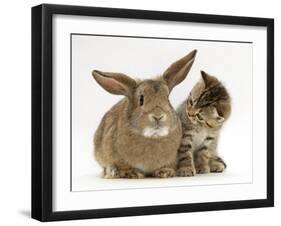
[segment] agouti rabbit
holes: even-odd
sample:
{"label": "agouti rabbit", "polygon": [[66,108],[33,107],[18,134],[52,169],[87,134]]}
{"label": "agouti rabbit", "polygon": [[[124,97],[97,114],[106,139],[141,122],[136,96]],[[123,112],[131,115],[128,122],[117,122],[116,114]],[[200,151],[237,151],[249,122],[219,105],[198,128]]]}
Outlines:
{"label": "agouti rabbit", "polygon": [[104,116],[95,134],[94,143],[94,149],[95,157],[104,170],[104,178],[142,178],[145,176],[151,176],[163,178],[172,177],[175,175],[175,171],[177,156],[177,151],[180,145],[182,134],[181,123],[175,111],[169,101],[169,94],[174,87],[185,79],[194,61],[196,49],[184,57],[172,64],[159,78],[137,81],[122,73],[102,72],[95,69],[92,73],[93,77],[104,89],[113,94],[126,96],[111,108]]}

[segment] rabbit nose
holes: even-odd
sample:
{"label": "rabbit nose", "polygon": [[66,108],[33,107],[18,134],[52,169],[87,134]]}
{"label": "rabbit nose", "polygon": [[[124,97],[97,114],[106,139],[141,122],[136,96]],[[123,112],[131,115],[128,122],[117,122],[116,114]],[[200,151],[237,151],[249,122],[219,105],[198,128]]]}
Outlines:
{"label": "rabbit nose", "polygon": [[161,121],[165,121],[166,119],[166,114],[154,115],[156,114],[149,114],[149,119],[152,121],[157,121],[157,122]]}

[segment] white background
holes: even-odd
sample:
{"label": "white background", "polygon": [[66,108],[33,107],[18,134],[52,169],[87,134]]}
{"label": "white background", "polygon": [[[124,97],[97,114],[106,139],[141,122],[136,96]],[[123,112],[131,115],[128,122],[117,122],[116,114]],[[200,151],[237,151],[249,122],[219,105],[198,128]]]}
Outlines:
{"label": "white background", "polygon": [[[2,3],[3,10],[1,14],[1,69],[2,73],[1,78],[1,123],[2,152],[1,163],[1,204],[0,208],[1,214],[1,225],[13,225],[17,223],[21,225],[34,225],[39,223],[29,218],[30,210],[30,7],[40,2],[35,0],[26,2],[17,1]],[[189,224],[206,225],[218,225],[227,223],[228,225],[249,224],[264,225],[271,221],[278,221],[280,210],[280,165],[276,165],[276,208],[255,209],[198,213],[181,214],[111,219],[92,220],[55,223],[62,225],[93,225],[114,225],[118,224],[127,225],[161,224],[168,225],[185,222]],[[84,1],[48,1],[52,3],[79,4],[131,8],[163,10],[188,12],[268,17],[275,17],[275,28],[280,27],[280,18],[277,1],[266,1],[257,3],[256,1],[248,2],[238,0],[232,1],[216,1],[208,2],[198,1],[190,3],[183,1],[158,2],[146,1]],[[276,118],[276,137],[280,137],[280,118]],[[280,44],[276,42],[276,59],[280,59]],[[280,102],[281,92],[276,89],[276,103]],[[276,41],[281,39],[280,29],[276,29]],[[276,115],[281,115],[280,105],[276,105]],[[279,64],[277,64],[275,74],[277,75],[281,73]],[[276,150],[280,149],[280,140],[276,139]],[[280,80],[276,75],[275,84],[280,84]],[[280,153],[276,151],[276,159],[280,159]]]}
{"label": "white background", "polygon": [[[72,187],[73,191],[152,187],[201,185],[214,184],[245,183],[252,183],[253,133],[252,123],[253,119],[252,112],[253,101],[252,96],[253,89],[252,70],[253,66],[252,57],[253,44],[245,43],[235,43],[200,41],[151,39],[143,38],[108,37],[77,35],[72,35],[72,176]],[[191,89],[201,77],[200,70],[204,70],[220,79],[227,88],[232,98],[232,115],[223,128],[219,142],[218,152],[226,162],[228,166],[227,170],[222,174],[198,175],[192,178],[175,178],[164,180],[147,179],[143,180],[105,180],[100,178],[100,173],[102,169],[93,158],[93,134],[96,130],[104,114],[119,100],[124,97],[111,95],[98,85],[90,73],[93,69],[122,72],[136,78],[152,78],[162,73],[170,64],[184,56],[193,49],[197,49],[198,53],[194,64],[186,79],[171,92],[170,97],[171,103],[175,108],[186,99]],[[187,33],[186,37],[194,36],[192,29],[185,26]],[[230,40],[240,40],[237,35]],[[63,106],[59,102],[57,106]],[[73,24],[71,28],[75,31]],[[255,79],[260,75],[256,74]],[[70,73],[66,73],[67,78]],[[57,63],[58,67],[62,64]]]}

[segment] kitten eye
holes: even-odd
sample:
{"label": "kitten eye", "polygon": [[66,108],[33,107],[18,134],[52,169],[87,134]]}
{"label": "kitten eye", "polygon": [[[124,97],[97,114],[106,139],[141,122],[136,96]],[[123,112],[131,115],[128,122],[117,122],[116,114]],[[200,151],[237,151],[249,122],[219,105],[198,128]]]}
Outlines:
{"label": "kitten eye", "polygon": [[203,117],[198,113],[197,115],[196,113],[196,117],[201,121],[203,120]]}
{"label": "kitten eye", "polygon": [[142,106],[144,102],[144,96],[142,95],[140,95],[140,103],[139,101],[140,105],[141,106]]}
{"label": "kitten eye", "polygon": [[191,98],[189,101],[190,105],[193,105],[193,102]]}
{"label": "kitten eye", "polygon": [[216,117],[216,120],[219,122],[223,122],[224,120],[224,118],[220,116]]}

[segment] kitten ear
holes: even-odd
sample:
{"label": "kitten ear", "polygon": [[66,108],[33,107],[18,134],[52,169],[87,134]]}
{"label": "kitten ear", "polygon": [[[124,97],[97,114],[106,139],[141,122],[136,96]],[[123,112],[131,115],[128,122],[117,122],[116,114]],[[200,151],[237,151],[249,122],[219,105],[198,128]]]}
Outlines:
{"label": "kitten ear", "polygon": [[191,68],[195,58],[197,50],[193,50],[193,51],[189,53],[189,54],[175,62],[171,65],[168,68],[163,74],[163,77],[167,84],[171,92],[172,88],[177,85],[185,79],[187,75]]}
{"label": "kitten ear", "polygon": [[217,81],[218,80],[204,71],[200,71],[201,73],[201,75],[205,85],[205,87],[210,87],[213,83]]}

